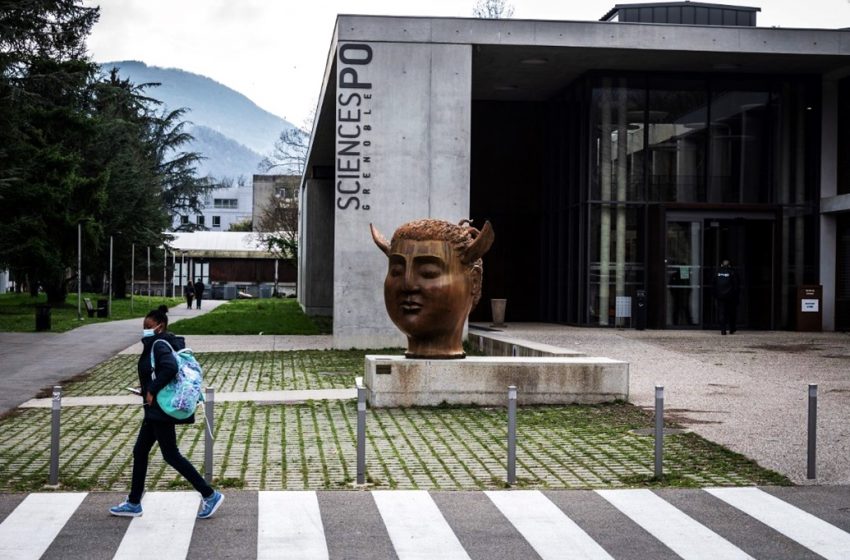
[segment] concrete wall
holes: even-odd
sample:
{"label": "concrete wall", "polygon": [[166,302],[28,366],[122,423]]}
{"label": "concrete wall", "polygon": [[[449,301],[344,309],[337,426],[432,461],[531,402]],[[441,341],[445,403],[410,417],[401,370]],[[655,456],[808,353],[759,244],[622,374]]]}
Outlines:
{"label": "concrete wall", "polygon": [[474,331],[470,330],[467,338],[470,345],[486,356],[537,357],[574,357],[587,356],[584,352],[510,337],[502,333],[497,334],[488,332]]}
{"label": "concrete wall", "polygon": [[331,315],[333,310],[334,214],[333,180],[324,180],[308,179],[301,194],[300,205],[301,216],[300,223],[298,284],[298,300],[307,315]]}
{"label": "concrete wall", "polygon": [[388,318],[383,301],[383,280],[387,268],[386,257],[373,245],[368,225],[373,222],[388,239],[399,225],[411,220],[429,217],[458,221],[468,216],[471,88],[471,46],[465,45],[347,42],[340,39],[337,50],[336,75],[337,101],[334,270],[334,343],[337,348],[406,346],[405,340]]}
{"label": "concrete wall", "polygon": [[367,389],[367,400],[372,407],[438,406],[444,403],[456,405],[501,406],[506,405],[507,389],[511,384],[517,387],[517,403],[521,405],[544,404],[587,404],[629,399],[629,363],[598,357],[514,357],[474,356],[459,360],[441,360],[407,359],[402,356],[366,355],[363,381]]}
{"label": "concrete wall", "polygon": [[[834,197],[837,193],[838,129],[838,86],[836,80],[823,80],[822,97],[820,195],[822,199]],[[836,220],[834,215],[820,214],[820,232],[819,277],[823,290],[822,328],[826,331],[835,331],[836,258]]]}

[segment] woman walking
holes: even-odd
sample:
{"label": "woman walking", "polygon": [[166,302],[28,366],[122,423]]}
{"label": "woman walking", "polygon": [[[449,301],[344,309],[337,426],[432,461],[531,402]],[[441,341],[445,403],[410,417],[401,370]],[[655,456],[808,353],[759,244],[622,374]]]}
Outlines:
{"label": "woman walking", "polygon": [[184,296],[187,302],[187,309],[191,309],[194,296],[194,288],[193,284],[190,280],[184,288]]}
{"label": "woman walking", "polygon": [[[125,502],[110,508],[111,515],[137,517],[142,515],[141,500],[145,483],[149,453],[154,443],[158,442],[165,461],[182,475],[203,496],[198,518],[210,518],[224,501],[224,495],[209,486],[194,467],[179,451],[176,441],[175,425],[194,423],[194,415],[182,420],[175,419],[167,414],[157,405],[156,394],[169,383],[177,373],[177,363],[168,344],[177,352],[185,347],[184,339],[167,331],[168,323],[167,306],[161,306],[145,315],[143,326],[143,350],[138,362],[138,374],[144,402],[144,417],[133,451],[133,464],[131,490]],[[153,344],[161,340],[168,343]],[[152,368],[151,352],[154,356]]]}

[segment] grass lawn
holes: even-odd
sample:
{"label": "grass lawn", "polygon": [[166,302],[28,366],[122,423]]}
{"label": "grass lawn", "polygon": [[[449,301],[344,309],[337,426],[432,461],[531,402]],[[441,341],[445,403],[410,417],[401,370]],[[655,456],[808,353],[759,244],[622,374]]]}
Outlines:
{"label": "grass lawn", "polygon": [[[132,312],[130,298],[112,300],[112,318],[89,318],[84,303],[80,304],[84,321],[77,321],[77,297],[75,293],[68,295],[64,305],[51,307],[51,332],[64,332],[85,324],[142,317],[151,309],[164,303],[171,307],[180,304],[183,298],[172,298],[137,296],[133,297],[133,308]],[[34,298],[26,294],[7,293],[0,295],[0,332],[35,332],[35,306],[46,303],[46,294],[41,294]],[[106,299],[102,294],[83,293],[81,297],[90,299],[96,308],[98,299]]]}
{"label": "grass lawn", "polygon": [[241,334],[308,335],[331,334],[330,318],[312,319],[304,314],[295,299],[257,299],[255,300],[233,300],[204,315],[190,319],[185,319],[175,323],[171,329],[175,333],[183,335],[190,334],[206,334],[210,335],[227,334],[239,335]]}

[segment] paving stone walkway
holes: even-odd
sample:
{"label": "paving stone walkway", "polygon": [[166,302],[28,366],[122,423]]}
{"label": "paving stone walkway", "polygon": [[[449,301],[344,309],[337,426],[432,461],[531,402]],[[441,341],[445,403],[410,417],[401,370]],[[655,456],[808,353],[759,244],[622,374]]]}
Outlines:
{"label": "paving stone walkway", "polygon": [[[215,404],[215,482],[224,488],[269,489],[340,489],[350,487],[355,473],[356,404],[353,400],[309,400],[298,404],[265,399],[269,387],[288,387],[295,390],[352,392],[354,376],[362,374],[364,352],[303,350],[278,352],[234,352],[198,353],[209,383],[228,393],[262,397]],[[437,407],[426,408],[370,410],[367,417],[367,474],[372,487],[424,489],[493,489],[505,486],[506,416],[504,408]],[[601,406],[530,407],[519,410],[517,473],[520,488],[607,488],[650,484],[653,471],[653,440],[636,432],[651,426],[651,416],[625,402]],[[141,417],[138,397],[131,396],[130,404],[63,407],[60,479],[65,489],[126,491],[130,477],[131,451]],[[684,433],[666,438],[665,467],[672,485],[737,485],[786,483],[785,479],[692,434]],[[0,491],[40,489],[45,482],[49,460],[50,409],[29,407],[0,422]],[[84,378],[67,387],[68,398],[126,399],[125,387],[135,381],[135,356],[119,355],[90,370]],[[179,448],[198,466],[204,463],[204,417],[198,412],[196,424],[178,428]],[[147,481],[149,489],[184,489],[187,485],[154,451]]]}

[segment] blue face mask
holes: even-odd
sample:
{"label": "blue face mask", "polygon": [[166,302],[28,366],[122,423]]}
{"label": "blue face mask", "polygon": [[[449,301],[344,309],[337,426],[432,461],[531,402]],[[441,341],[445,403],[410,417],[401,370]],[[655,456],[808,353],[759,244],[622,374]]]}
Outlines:
{"label": "blue face mask", "polygon": [[156,335],[155,329],[143,329],[142,334],[143,338],[154,336]]}

